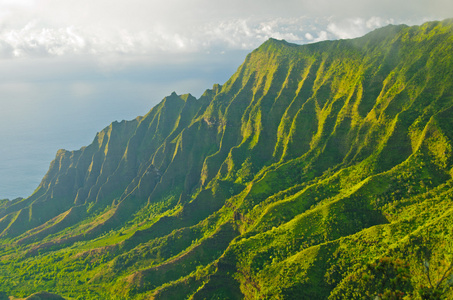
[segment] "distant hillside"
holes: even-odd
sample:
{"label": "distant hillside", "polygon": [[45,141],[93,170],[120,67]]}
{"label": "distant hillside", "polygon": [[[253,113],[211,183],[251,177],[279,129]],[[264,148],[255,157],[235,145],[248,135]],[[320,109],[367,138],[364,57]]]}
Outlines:
{"label": "distant hillside", "polygon": [[76,151],[60,150],[38,188],[29,198],[0,202],[0,290],[18,298],[45,290],[72,299],[401,299],[452,299],[453,229],[453,19],[416,26],[388,26],[356,39],[323,42],[301,46],[271,39],[249,54],[237,71],[223,86],[216,85],[197,99],[190,95],[171,94],[144,116],[131,121],[115,122],[97,134],[91,145]]}

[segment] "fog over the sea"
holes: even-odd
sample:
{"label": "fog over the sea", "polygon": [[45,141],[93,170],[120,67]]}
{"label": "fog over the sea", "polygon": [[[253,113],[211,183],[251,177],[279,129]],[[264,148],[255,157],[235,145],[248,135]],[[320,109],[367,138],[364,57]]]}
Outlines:
{"label": "fog over the sea", "polygon": [[132,119],[147,112],[164,97],[175,90],[178,94],[191,93],[197,97],[215,83],[224,83],[234,72],[249,52],[271,37],[301,44],[331,39],[358,37],[374,29],[390,24],[416,25],[428,21],[453,17],[453,1],[449,0],[384,0],[378,1],[360,0],[288,0],[276,1],[264,0],[194,1],[176,0],[159,1],[151,0],[76,0],[0,0],[0,198],[28,197],[38,185],[59,148],[74,150],[90,143],[98,132],[114,120]]}

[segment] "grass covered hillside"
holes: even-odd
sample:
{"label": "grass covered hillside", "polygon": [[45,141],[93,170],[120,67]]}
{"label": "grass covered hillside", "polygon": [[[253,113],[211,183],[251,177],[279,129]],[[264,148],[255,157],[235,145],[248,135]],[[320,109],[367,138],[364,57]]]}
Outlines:
{"label": "grass covered hillside", "polygon": [[171,94],[144,116],[131,121],[115,122],[97,134],[92,144],[77,151],[60,150],[38,188],[30,198],[0,202],[0,290],[10,296],[25,297],[43,290],[69,299],[453,299],[453,289],[453,20],[415,26],[388,26],[356,39],[323,42],[300,46],[272,39],[248,55],[245,61],[223,86],[216,85],[197,99],[190,95]]}

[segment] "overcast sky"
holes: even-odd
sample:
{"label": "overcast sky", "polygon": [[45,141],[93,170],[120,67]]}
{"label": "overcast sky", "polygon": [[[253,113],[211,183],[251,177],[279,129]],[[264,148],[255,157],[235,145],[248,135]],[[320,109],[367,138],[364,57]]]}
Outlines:
{"label": "overcast sky", "polygon": [[59,147],[74,150],[90,143],[97,132],[114,120],[131,119],[144,114],[164,97],[174,91],[179,94],[189,92],[198,97],[215,83],[224,83],[234,72],[249,52],[271,37],[301,44],[331,39],[358,37],[376,28],[390,24],[420,24],[426,21],[453,17],[453,0],[348,0],[344,1],[334,0],[165,0],[0,0],[0,197],[28,196],[39,183]]}
{"label": "overcast sky", "polygon": [[137,56],[164,53],[177,53],[223,51],[234,49],[252,49],[270,37],[281,38],[294,42],[303,43],[330,38],[343,38],[354,37],[375,28],[391,23],[417,23],[427,20],[449,18],[453,9],[453,0],[382,0],[378,1],[362,0],[272,0],[190,0],[169,0],[163,1],[143,0],[4,0],[0,2],[0,53],[3,58],[81,55],[95,56],[116,55],[120,54]]}

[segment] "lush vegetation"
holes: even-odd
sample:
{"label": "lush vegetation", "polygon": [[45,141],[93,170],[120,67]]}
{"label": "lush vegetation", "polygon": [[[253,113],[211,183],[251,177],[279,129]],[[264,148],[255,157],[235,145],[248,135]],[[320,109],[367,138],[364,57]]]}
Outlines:
{"label": "lush vegetation", "polygon": [[0,201],[0,289],[6,296],[23,297],[42,291],[56,293],[68,299],[432,299],[453,298],[453,54],[453,20],[414,26],[388,26],[353,40],[330,41],[300,46],[271,39],[250,54],[228,82],[205,92],[199,100],[189,95],[170,95],[146,115],[131,121],[115,122],[97,134],[92,144],[77,151],[60,150],[38,188],[30,198]]}

